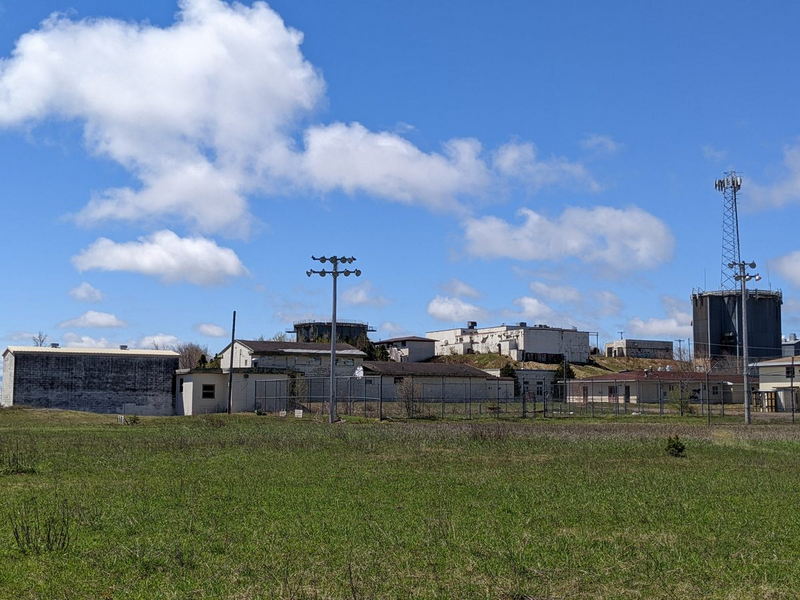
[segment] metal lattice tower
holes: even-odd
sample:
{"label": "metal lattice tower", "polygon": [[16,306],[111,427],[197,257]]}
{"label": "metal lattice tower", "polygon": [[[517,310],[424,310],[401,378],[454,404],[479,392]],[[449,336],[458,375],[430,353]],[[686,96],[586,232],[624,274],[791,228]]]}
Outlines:
{"label": "metal lattice tower", "polygon": [[733,279],[736,273],[728,266],[733,263],[737,264],[741,263],[740,254],[740,245],[738,221],[737,194],[742,184],[742,178],[734,171],[725,172],[725,177],[715,181],[715,189],[723,194],[722,245],[721,268],[721,290],[736,290],[739,284]]}

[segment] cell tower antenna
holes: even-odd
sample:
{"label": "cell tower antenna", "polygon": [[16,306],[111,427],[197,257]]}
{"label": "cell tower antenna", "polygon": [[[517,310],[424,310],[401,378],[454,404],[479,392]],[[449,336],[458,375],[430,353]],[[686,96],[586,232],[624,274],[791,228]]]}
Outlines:
{"label": "cell tower antenna", "polygon": [[724,173],[724,178],[715,180],[715,189],[723,194],[722,244],[721,267],[721,290],[734,290],[738,288],[738,284],[735,279],[736,272],[728,266],[733,263],[738,265],[741,261],[740,254],[740,242],[738,220],[737,195],[742,185],[742,178],[737,172],[732,170]]}

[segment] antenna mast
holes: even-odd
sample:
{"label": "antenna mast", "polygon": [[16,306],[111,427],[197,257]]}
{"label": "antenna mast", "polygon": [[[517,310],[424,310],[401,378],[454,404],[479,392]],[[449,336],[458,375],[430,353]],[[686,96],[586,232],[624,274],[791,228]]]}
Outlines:
{"label": "antenna mast", "polygon": [[742,185],[742,178],[733,170],[724,173],[725,177],[715,181],[715,189],[723,194],[722,245],[721,268],[721,290],[736,290],[739,285],[735,279],[736,272],[729,266],[733,263],[738,265],[741,261],[740,254],[740,245],[738,221],[737,194]]}

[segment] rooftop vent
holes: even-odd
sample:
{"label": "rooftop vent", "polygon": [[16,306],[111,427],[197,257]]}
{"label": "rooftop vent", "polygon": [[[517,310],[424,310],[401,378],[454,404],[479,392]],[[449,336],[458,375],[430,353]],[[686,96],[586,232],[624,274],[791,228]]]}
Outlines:
{"label": "rooftop vent", "polygon": [[120,351],[121,350],[128,350],[128,345],[123,345],[125,344],[119,346]]}
{"label": "rooftop vent", "polygon": [[52,348],[59,348],[59,343],[51,343],[50,346]]}
{"label": "rooftop vent", "polygon": [[527,327],[527,322],[522,321],[524,322],[518,322],[519,327]]}
{"label": "rooftop vent", "polygon": [[467,329],[475,329],[477,325],[477,322],[475,321],[468,321],[467,324]]}

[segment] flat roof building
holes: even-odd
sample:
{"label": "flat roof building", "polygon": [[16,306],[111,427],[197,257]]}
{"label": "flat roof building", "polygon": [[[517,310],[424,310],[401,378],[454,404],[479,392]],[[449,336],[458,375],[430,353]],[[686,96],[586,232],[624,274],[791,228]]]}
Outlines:
{"label": "flat roof building", "polygon": [[161,350],[36,347],[11,346],[3,354],[3,381],[2,406],[20,405],[43,408],[54,408],[95,412],[148,415],[174,415],[174,376],[179,356],[177,352]]}

